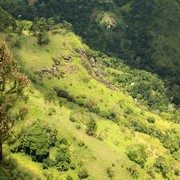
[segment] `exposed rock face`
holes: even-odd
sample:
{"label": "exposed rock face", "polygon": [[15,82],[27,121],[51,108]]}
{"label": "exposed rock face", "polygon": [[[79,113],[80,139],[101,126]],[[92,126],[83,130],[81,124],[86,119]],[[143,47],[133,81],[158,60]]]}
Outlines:
{"label": "exposed rock face", "polygon": [[86,51],[84,49],[76,48],[75,51],[76,52],[81,55],[85,55],[86,53]]}
{"label": "exposed rock face", "polygon": [[40,70],[35,72],[35,74],[40,76],[41,74],[45,73],[49,73],[55,76],[56,76],[58,72],[59,72],[58,67],[54,67],[50,68],[44,68]]}

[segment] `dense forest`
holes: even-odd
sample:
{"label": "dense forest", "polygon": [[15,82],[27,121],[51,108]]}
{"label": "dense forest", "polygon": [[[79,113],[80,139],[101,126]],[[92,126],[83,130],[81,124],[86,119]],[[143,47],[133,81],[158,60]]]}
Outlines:
{"label": "dense forest", "polygon": [[180,1],[176,0],[92,0],[88,1],[82,0],[0,0],[0,179],[4,180],[15,179],[91,179],[123,179],[148,179],[172,179],[177,180],[180,176],[180,110],[180,50],[179,46],[180,40]]}

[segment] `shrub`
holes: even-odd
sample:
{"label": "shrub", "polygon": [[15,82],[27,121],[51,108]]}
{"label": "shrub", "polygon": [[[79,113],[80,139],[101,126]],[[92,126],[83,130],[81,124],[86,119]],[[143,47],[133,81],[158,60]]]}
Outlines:
{"label": "shrub", "polygon": [[69,167],[69,164],[68,163],[64,161],[65,162],[58,162],[58,164],[56,166],[59,171],[68,171]]}
{"label": "shrub", "polygon": [[74,122],[78,122],[77,121],[74,117],[70,117],[69,120],[74,123]]}
{"label": "shrub", "polygon": [[54,89],[56,92],[58,97],[67,99],[68,101],[73,102],[74,100],[72,96],[70,96],[70,95],[67,91],[63,90],[58,87],[54,87]]}
{"label": "shrub", "polygon": [[86,133],[90,136],[95,136],[96,134],[97,129],[97,125],[95,120],[90,120],[87,124]]}
{"label": "shrub", "polygon": [[66,179],[69,180],[73,180],[73,178],[69,175],[67,175]]}
{"label": "shrub", "polygon": [[[59,171],[67,171],[69,169],[71,161],[71,158],[69,150],[69,146],[67,144],[60,144],[60,145],[57,150],[56,155],[56,166]],[[62,141],[60,142],[62,143]]]}
{"label": "shrub", "polygon": [[82,147],[86,145],[85,144],[83,141],[79,141],[78,144],[78,146]]}
{"label": "shrub", "polygon": [[47,168],[44,168],[45,167],[49,168],[47,167],[53,167],[55,165],[55,161],[48,157],[48,158],[43,160],[43,167],[45,170]]}
{"label": "shrub", "polygon": [[56,97],[57,96],[55,91],[52,89],[51,89],[46,92],[44,97],[46,101],[48,101],[50,103],[55,101]]}
{"label": "shrub", "polygon": [[41,45],[45,45],[49,44],[49,38],[47,32],[43,31],[44,32],[39,32],[37,36],[38,44]]}
{"label": "shrub", "polygon": [[70,166],[71,169],[74,170],[76,169],[76,164],[75,163],[71,163]]}
{"label": "shrub", "polygon": [[101,115],[106,118],[115,122],[117,122],[118,118],[117,120],[117,115],[114,109],[110,109],[106,112],[107,111],[101,112]]}
{"label": "shrub", "polygon": [[49,151],[50,147],[54,145],[54,144],[57,139],[57,131],[53,129],[53,128],[46,125],[42,126],[42,122],[38,121],[36,121],[30,126],[29,126],[22,131],[19,137],[21,137],[15,141],[17,142],[12,146],[11,151],[14,152],[23,152],[31,156],[33,161],[36,161],[41,162],[45,159],[49,157]]}
{"label": "shrub", "polygon": [[78,172],[78,176],[80,179],[84,179],[88,177],[89,175],[87,169],[80,169]]}
{"label": "shrub", "polygon": [[180,170],[179,169],[176,169],[175,168],[174,173],[176,176],[180,176]]}
{"label": "shrub", "polygon": [[61,62],[60,63],[60,58],[54,58],[52,59],[54,63],[57,67],[58,64],[59,66]]}
{"label": "shrub", "polygon": [[161,172],[162,176],[165,178],[167,178],[167,174],[169,173],[169,166],[166,164],[165,159],[167,158],[160,156],[156,159],[156,163],[155,161],[154,166],[157,172]]}
{"label": "shrub", "polygon": [[147,158],[147,153],[146,155],[145,149],[143,145],[133,145],[129,147],[128,146],[128,150],[127,154],[130,160],[135,162],[141,166],[143,168]]}
{"label": "shrub", "polygon": [[155,123],[155,118],[153,117],[148,117],[147,120],[149,123]]}

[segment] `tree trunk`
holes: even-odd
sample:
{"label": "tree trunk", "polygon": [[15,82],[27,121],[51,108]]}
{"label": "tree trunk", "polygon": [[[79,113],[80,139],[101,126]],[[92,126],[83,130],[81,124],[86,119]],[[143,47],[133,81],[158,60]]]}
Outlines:
{"label": "tree trunk", "polygon": [[0,161],[2,161],[2,137],[0,135]]}

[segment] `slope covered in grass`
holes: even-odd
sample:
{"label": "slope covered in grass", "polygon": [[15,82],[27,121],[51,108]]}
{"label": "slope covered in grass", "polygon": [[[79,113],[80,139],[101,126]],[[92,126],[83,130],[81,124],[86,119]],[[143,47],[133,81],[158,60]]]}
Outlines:
{"label": "slope covered in grass", "polygon": [[[29,173],[31,177],[39,179],[66,179],[71,177],[74,179],[82,179],[82,169],[86,169],[88,173],[88,179],[138,179],[166,179],[177,179],[179,175],[179,133],[178,114],[165,112],[151,111],[141,101],[133,99],[127,91],[127,87],[122,84],[114,83],[114,77],[118,75],[128,74],[131,72],[126,71],[127,66],[123,66],[122,69],[107,65],[113,60],[105,55],[99,54],[90,50],[87,46],[82,43],[81,39],[71,32],[64,29],[60,29],[49,33],[50,43],[45,46],[41,46],[37,45],[37,39],[27,33],[22,35],[12,34],[1,34],[1,38],[7,40],[14,57],[22,67],[22,71],[26,73],[31,81],[31,83],[24,96],[16,105],[15,113],[19,113],[18,108],[23,108],[28,109],[28,113],[21,117],[13,130],[15,134],[10,141],[10,145],[5,145],[6,149],[6,159],[14,159],[17,167],[24,170]],[[64,170],[59,169],[58,164],[47,167],[44,162],[37,162],[32,160],[34,157],[29,156],[27,151],[22,150],[23,154],[17,149],[24,149],[19,141],[20,137],[25,135],[33,124],[40,121],[40,127],[53,126],[57,131],[57,135],[58,143],[64,137],[68,142],[68,147],[71,158],[71,163],[68,169]],[[63,146],[57,144],[49,147],[49,156],[51,160],[56,160],[58,149]],[[87,134],[88,123],[92,120],[96,121],[97,129],[93,136]],[[14,46],[17,39],[20,43],[20,47]]]}

